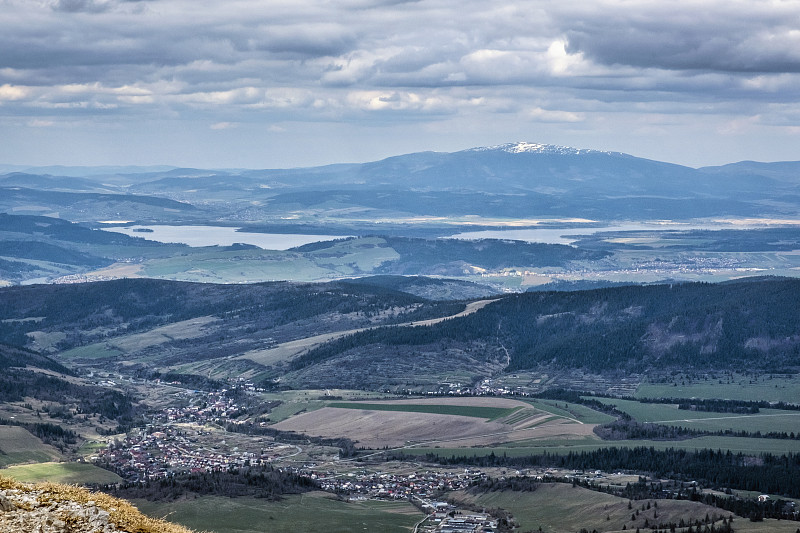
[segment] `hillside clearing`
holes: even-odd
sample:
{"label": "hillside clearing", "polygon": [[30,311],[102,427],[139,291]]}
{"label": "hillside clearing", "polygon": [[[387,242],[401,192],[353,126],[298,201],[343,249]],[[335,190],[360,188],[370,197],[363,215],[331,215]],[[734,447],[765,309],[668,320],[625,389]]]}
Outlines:
{"label": "hillside clearing", "polygon": [[32,434],[22,427],[14,426],[0,426],[0,467],[14,464],[44,462],[62,459],[61,453],[56,448],[44,444]]}

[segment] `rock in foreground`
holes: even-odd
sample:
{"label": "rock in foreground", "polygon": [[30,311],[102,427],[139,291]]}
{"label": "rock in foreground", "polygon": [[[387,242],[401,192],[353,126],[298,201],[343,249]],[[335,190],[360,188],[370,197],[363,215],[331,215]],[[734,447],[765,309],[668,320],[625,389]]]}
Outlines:
{"label": "rock in foreground", "polygon": [[25,484],[0,476],[0,532],[73,533],[193,533],[186,528],[163,521],[146,517],[128,502],[100,493],[93,493],[79,487],[49,483],[39,484]]}

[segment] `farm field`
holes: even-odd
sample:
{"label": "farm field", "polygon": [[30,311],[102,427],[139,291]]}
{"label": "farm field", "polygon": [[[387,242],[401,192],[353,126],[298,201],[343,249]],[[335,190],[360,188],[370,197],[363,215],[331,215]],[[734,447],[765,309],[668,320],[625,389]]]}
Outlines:
{"label": "farm field", "polygon": [[22,482],[51,482],[67,484],[93,484],[116,483],[123,480],[117,475],[88,463],[62,463],[49,462],[36,464],[11,466],[2,471],[3,475],[7,476]]}
{"label": "farm field", "polygon": [[524,400],[538,409],[549,412],[557,416],[568,418],[573,418],[581,423],[590,424],[604,424],[614,421],[615,417],[594,410],[588,407],[579,404],[559,402],[552,400]]}
{"label": "farm field", "polygon": [[788,432],[800,433],[800,411],[769,409],[761,409],[759,413],[749,414],[728,413],[682,410],[673,404],[660,404],[642,403],[634,401],[604,398],[596,398],[601,402],[613,405],[630,415],[639,422],[648,422],[711,431],[726,430],[756,432]]}
{"label": "farm field", "polygon": [[15,426],[0,426],[0,467],[16,464],[46,462],[61,459],[61,454],[56,448],[44,444],[24,428]]}
{"label": "farm field", "polygon": [[356,531],[363,531],[387,533],[406,533],[412,530],[414,524],[423,518],[422,514],[408,502],[383,502],[379,501],[345,502],[337,500],[328,493],[315,492],[301,495],[288,495],[278,502],[246,497],[237,498],[207,497],[195,500],[183,500],[167,503],[138,500],[133,502],[144,513],[154,517],[168,516],[169,520],[200,531],[212,531],[216,533],[293,533],[301,531],[305,533],[350,533]]}
{"label": "farm field", "polygon": [[425,404],[389,403],[352,403],[334,402],[327,405],[332,408],[398,412],[425,413],[481,418],[493,420],[507,416],[523,407],[513,407],[507,408],[484,406],[450,405],[444,404]]}
{"label": "farm field", "polygon": [[359,446],[374,448],[432,445],[460,447],[483,446],[506,442],[538,438],[581,439],[591,435],[594,425],[582,423],[570,417],[560,416],[533,408],[528,403],[502,398],[433,398],[413,400],[401,400],[379,403],[349,403],[343,408],[336,402],[320,409],[299,414],[274,425],[275,429],[293,431],[327,437],[345,437],[355,440]]}
{"label": "farm field", "polygon": [[[570,533],[584,529],[601,532],[622,531],[624,526],[629,531],[644,530],[646,519],[651,526],[654,522],[665,523],[691,519],[703,520],[707,516],[731,514],[697,502],[670,500],[649,500],[635,501],[633,509],[629,509],[627,499],[561,483],[541,484],[535,492],[518,492],[504,491],[481,494],[455,493],[458,501],[487,507],[502,508],[510,511],[520,526],[519,531],[541,531],[549,533]],[[735,532],[758,532],[763,531],[794,532],[797,527],[797,522],[769,520],[759,523],[753,523],[744,518],[737,517],[734,521]],[[634,521],[631,517],[638,509],[639,513]],[[651,508],[646,510],[647,503],[651,503]]]}
{"label": "farm field", "polygon": [[774,401],[797,402],[800,397],[800,375],[764,375],[756,377],[739,374],[735,374],[729,379],[713,379],[698,381],[681,382],[679,377],[674,385],[670,383],[642,383],[638,388],[635,394],[636,398],[696,398],[711,399],[715,398],[750,401]]}
{"label": "farm field", "polygon": [[657,450],[676,449],[684,449],[693,451],[702,449],[729,450],[734,453],[740,452],[755,455],[762,453],[784,454],[789,453],[800,453],[800,442],[795,440],[708,436],[676,441],[632,440],[601,440],[592,433],[581,438],[543,438],[539,440],[496,444],[488,446],[466,449],[443,444],[435,446],[431,445],[420,446],[402,450],[409,455],[422,455],[433,453],[443,457],[458,456],[486,456],[493,453],[499,456],[519,457],[546,453],[560,455],[571,453],[590,452],[609,447],[651,447]]}

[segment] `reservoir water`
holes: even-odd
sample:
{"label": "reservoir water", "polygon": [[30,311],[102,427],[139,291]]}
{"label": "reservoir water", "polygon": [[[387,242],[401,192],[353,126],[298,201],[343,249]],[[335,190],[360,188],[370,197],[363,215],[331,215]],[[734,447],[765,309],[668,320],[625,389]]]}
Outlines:
{"label": "reservoir water", "polygon": [[165,225],[137,226],[103,228],[107,231],[112,231],[163,243],[176,243],[185,244],[193,247],[214,246],[229,246],[235,243],[251,244],[260,248],[270,250],[283,250],[315,242],[332,240],[342,238],[346,236],[299,234],[286,234],[239,232],[236,227],[213,226],[173,226]]}
{"label": "reservoir water", "polygon": [[670,222],[631,222],[606,225],[590,225],[567,228],[538,228],[476,231],[459,233],[448,237],[451,238],[468,240],[493,239],[514,240],[552,244],[571,244],[576,241],[582,236],[603,232],[620,231],[652,231],[718,229],[744,229],[749,226],[738,225],[734,227],[730,225],[710,223],[693,224]]}

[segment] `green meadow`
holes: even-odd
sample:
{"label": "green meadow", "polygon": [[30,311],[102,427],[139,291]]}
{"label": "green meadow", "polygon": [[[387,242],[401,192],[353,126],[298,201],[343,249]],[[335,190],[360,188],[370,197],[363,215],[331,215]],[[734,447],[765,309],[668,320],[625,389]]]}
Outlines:
{"label": "green meadow", "polygon": [[[627,499],[561,483],[541,484],[535,492],[496,491],[479,494],[469,493],[457,493],[456,497],[461,502],[488,508],[501,508],[510,511],[519,526],[519,531],[541,531],[547,533],[573,533],[584,528],[589,531],[609,532],[651,530],[644,524],[664,523],[704,519],[706,515],[718,515],[727,517],[731,514],[697,502],[681,500],[651,500],[635,501],[633,509],[629,509]],[[793,533],[797,527],[797,522],[771,520],[755,523],[743,518],[734,518],[734,531],[752,533],[771,531],[778,533]]]}
{"label": "green meadow", "polygon": [[730,377],[726,376],[699,380],[685,379],[677,376],[672,383],[644,383],[640,385],[635,394],[636,398],[693,398],[712,399],[716,398],[725,399],[751,401],[780,401],[796,403],[800,397],[800,375],[769,375],[749,376],[741,374],[734,374]]}
{"label": "green meadow", "polygon": [[43,463],[11,466],[1,471],[4,475],[23,482],[51,482],[67,484],[93,484],[118,483],[123,479],[112,472],[100,468],[88,463],[62,463],[49,462]]}
{"label": "green meadow", "polygon": [[408,533],[424,516],[407,501],[395,502],[370,501],[348,502],[340,501],[328,493],[314,492],[301,495],[289,495],[276,502],[249,497],[231,498],[214,496],[170,502],[153,502],[138,500],[134,502],[141,511],[150,516],[167,519],[199,531],[211,531],[215,533],[336,533],[350,533],[358,531],[390,533]]}
{"label": "green meadow", "polygon": [[61,455],[56,448],[44,444],[37,438],[25,429],[17,426],[0,426],[0,467],[22,463],[43,462],[52,461],[61,459]]}
{"label": "green meadow", "polygon": [[663,404],[641,403],[636,401],[607,398],[595,398],[601,402],[615,406],[638,421],[685,427],[692,429],[711,431],[725,430],[754,432],[758,431],[762,433],[775,432],[800,433],[800,411],[769,409],[761,409],[759,413],[749,414],[725,413],[702,411],[681,410],[674,404]]}
{"label": "green meadow", "polygon": [[787,439],[771,439],[716,436],[704,436],[697,438],[675,441],[633,440],[604,441],[598,438],[587,437],[576,439],[547,439],[479,448],[447,448],[425,447],[404,449],[403,452],[412,455],[424,455],[429,452],[443,457],[460,456],[486,456],[493,453],[498,456],[521,457],[546,453],[560,455],[571,453],[589,452],[612,447],[651,447],[657,450],[676,449],[683,449],[692,451],[705,449],[724,450],[755,455],[762,453],[782,454],[791,453],[800,453],[800,441]]}
{"label": "green meadow", "polygon": [[583,405],[572,403],[558,402],[554,400],[525,400],[526,402],[543,411],[549,412],[560,417],[577,420],[577,421],[588,424],[604,424],[614,421],[615,417],[597,411]]}

